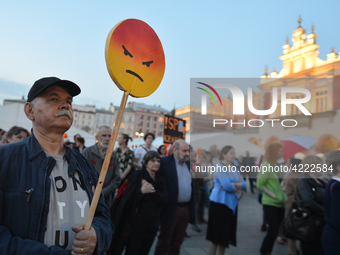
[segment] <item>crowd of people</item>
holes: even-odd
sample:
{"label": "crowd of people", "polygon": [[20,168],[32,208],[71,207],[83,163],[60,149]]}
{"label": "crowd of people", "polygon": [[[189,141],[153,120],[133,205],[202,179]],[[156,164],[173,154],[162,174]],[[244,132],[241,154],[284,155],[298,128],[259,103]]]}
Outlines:
{"label": "crowd of people", "polygon": [[[117,147],[112,154],[101,194],[90,229],[85,229],[85,222],[109,145],[112,129],[104,124],[95,132],[96,144],[86,147],[84,138],[78,134],[74,136],[74,143],[64,138],[65,132],[71,127],[73,120],[72,98],[80,93],[80,88],[73,82],[52,77],[37,80],[30,89],[24,109],[26,116],[33,122],[31,132],[22,127],[14,126],[7,131],[0,129],[0,254],[78,254],[138,254],[148,254],[157,235],[156,255],[179,254],[182,243],[188,234],[186,230],[190,222],[194,231],[201,232],[199,224],[207,224],[206,238],[209,248],[209,254],[224,254],[229,245],[237,246],[237,217],[240,210],[238,192],[247,190],[247,182],[251,194],[258,193],[262,208],[263,220],[261,228],[266,234],[258,250],[261,255],[271,254],[276,241],[280,243],[287,241],[289,255],[340,254],[340,151],[327,152],[322,159],[315,155],[307,155],[301,160],[292,157],[285,162],[278,163],[283,155],[283,144],[276,142],[269,144],[260,160],[250,156],[248,150],[243,157],[236,157],[237,151],[229,144],[220,149],[213,144],[209,151],[191,147],[188,143],[180,139],[174,142],[170,151],[165,144],[157,148],[152,145],[155,138],[154,133],[147,133],[144,137],[145,144],[132,151],[127,144],[133,139],[126,134],[119,134]],[[266,169],[274,169],[281,163],[292,167],[302,166],[302,173],[295,171],[285,173]],[[295,208],[304,212],[300,228],[292,223],[291,216]],[[333,171],[308,171],[311,166],[325,165]],[[244,175],[240,167],[250,167],[258,165],[258,173],[251,172]],[[230,170],[212,172],[199,170],[213,167]]]}

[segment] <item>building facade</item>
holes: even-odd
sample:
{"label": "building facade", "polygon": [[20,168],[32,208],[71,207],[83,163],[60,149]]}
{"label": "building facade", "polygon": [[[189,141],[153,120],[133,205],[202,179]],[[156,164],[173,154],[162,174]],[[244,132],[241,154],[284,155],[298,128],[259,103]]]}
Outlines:
{"label": "building facade", "polygon": [[157,137],[162,137],[164,132],[164,115],[169,113],[169,111],[165,109],[160,106],[152,105],[148,105],[143,103],[129,102],[127,108],[134,110],[135,114],[134,137],[141,137],[147,133],[153,133]]}
{"label": "building facade", "polygon": [[[298,28],[293,31],[290,45],[288,37],[283,48],[283,55],[279,57],[282,61],[282,68],[278,73],[275,69],[270,73],[266,67],[265,74],[261,76],[257,92],[252,94],[254,108],[260,110],[267,110],[276,105],[276,110],[268,115],[256,115],[250,112],[245,97],[245,115],[233,115],[233,100],[229,97],[222,98],[223,106],[214,104],[210,100],[207,111],[207,115],[203,116],[201,112],[201,107],[193,105],[176,110],[176,116],[187,120],[190,125],[186,130],[190,130],[190,134],[202,132],[211,132],[212,120],[218,118],[231,119],[235,122],[245,123],[233,126],[225,125],[213,130],[231,132],[261,146],[265,146],[268,141],[274,139],[278,140],[295,135],[304,135],[319,138],[320,142],[329,141],[339,147],[340,134],[337,130],[340,125],[340,53],[336,53],[333,47],[325,60],[320,58],[316,40],[317,36],[314,32],[314,26],[311,27],[311,33],[307,34],[305,29],[301,25],[302,19],[298,19]],[[307,89],[312,97],[300,106],[294,103],[281,105],[281,99],[288,99],[303,100],[307,95],[298,89]],[[297,91],[285,94],[284,89]],[[303,110],[305,107],[312,115],[307,115]],[[254,127],[254,120],[257,120],[258,127]],[[290,126],[283,124],[290,122]],[[258,125],[264,122],[263,126]],[[249,125],[250,120],[253,125]],[[325,146],[320,143],[320,147]]]}
{"label": "building facade", "polygon": [[[130,137],[134,137],[135,116],[135,112],[132,108],[127,106],[124,111],[120,128],[119,133],[124,133],[130,136]],[[115,106],[115,110],[118,114],[119,108],[118,106]],[[116,120],[117,114],[115,114],[114,119],[114,123]]]}
{"label": "building facade", "polygon": [[101,125],[105,125],[111,127],[112,129],[115,119],[114,112],[115,114],[115,108],[111,102],[109,109],[107,110],[103,108],[101,109],[96,109],[95,116],[94,129],[94,133],[92,134],[95,134],[98,129]]}
{"label": "building facade", "polygon": [[73,104],[74,116],[73,126],[77,128],[81,129],[93,135],[95,131],[94,126],[95,122],[96,108],[94,105],[84,105],[86,106],[81,105],[77,105]]}

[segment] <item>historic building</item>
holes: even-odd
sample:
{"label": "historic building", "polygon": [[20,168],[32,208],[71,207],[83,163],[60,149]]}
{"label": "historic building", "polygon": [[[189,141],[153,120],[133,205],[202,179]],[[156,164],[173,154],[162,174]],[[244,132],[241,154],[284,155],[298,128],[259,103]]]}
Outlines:
{"label": "historic building", "polygon": [[[245,98],[245,115],[232,115],[233,101],[230,97],[223,97],[223,106],[209,102],[206,116],[201,114],[201,107],[193,105],[176,110],[176,116],[187,120],[191,124],[187,128],[191,133],[204,132],[211,132],[212,120],[218,118],[231,119],[235,122],[244,122],[244,125],[221,125],[220,130],[231,132],[263,147],[268,140],[281,139],[295,135],[306,135],[320,139],[318,151],[325,151],[326,144],[333,144],[333,148],[339,148],[340,133],[337,131],[340,125],[340,55],[332,48],[325,61],[319,57],[319,46],[316,42],[317,36],[314,32],[314,26],[311,27],[311,31],[308,35],[306,31],[301,25],[302,19],[298,19],[298,28],[293,31],[290,45],[288,37],[283,47],[283,54],[280,58],[283,64],[281,71],[269,72],[266,66],[265,74],[261,76],[257,92],[252,95],[253,104],[255,109],[262,110],[270,109],[277,102],[276,110],[267,116],[256,115],[250,112],[246,103],[248,98]],[[281,110],[281,96],[286,96],[287,99],[294,99],[301,100],[307,96],[297,88],[307,89],[310,93],[311,97],[308,102],[302,104],[312,115],[307,115],[298,107],[294,104],[286,104],[286,115]],[[283,88],[292,91],[292,87],[298,89],[294,92],[281,94]],[[277,99],[273,96],[277,90]]]}
{"label": "historic building", "polygon": [[165,109],[160,106],[152,105],[148,105],[143,103],[129,102],[127,107],[135,111],[134,135],[134,137],[141,137],[148,133],[153,133],[157,137],[162,137],[164,130],[164,115],[169,113],[169,111]]}
{"label": "historic building", "polygon": [[[301,19],[298,19],[299,27],[292,32],[292,45],[290,45],[288,37],[283,49],[283,55],[279,57],[283,62],[283,68],[279,73],[275,72],[269,74],[266,72],[261,78],[261,85],[258,86],[260,98],[263,109],[269,109],[273,102],[273,88],[276,88],[278,92],[278,102],[276,111],[265,118],[273,119],[277,119],[281,122],[286,119],[295,119],[297,126],[292,128],[281,125],[277,125],[273,129],[269,124],[260,128],[257,138],[261,144],[274,137],[281,139],[297,134],[320,138],[319,146],[323,147],[322,142],[326,140],[328,144],[331,139],[335,144],[340,139],[340,135],[337,131],[340,124],[340,57],[332,48],[325,61],[319,58],[318,46],[316,42],[317,35],[314,32],[314,26],[311,27],[311,33],[307,35],[306,30],[301,27]],[[290,104],[286,106],[286,116],[281,111],[281,94],[282,88],[302,88],[307,89],[310,93],[311,97],[309,101],[303,105],[312,115],[307,115],[300,110],[296,105]],[[301,99],[307,96],[303,92],[287,93],[287,98],[294,99]]]}

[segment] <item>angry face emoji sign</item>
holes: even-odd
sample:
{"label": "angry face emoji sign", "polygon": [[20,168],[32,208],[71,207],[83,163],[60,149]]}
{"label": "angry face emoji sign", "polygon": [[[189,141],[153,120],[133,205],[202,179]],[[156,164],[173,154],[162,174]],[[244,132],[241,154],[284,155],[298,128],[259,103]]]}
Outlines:
{"label": "angry face emoji sign", "polygon": [[161,82],[165,71],[165,59],[162,45],[155,31],[147,24],[141,20],[133,19],[126,19],[117,24],[110,32],[107,38],[105,50],[105,56],[107,68],[111,77],[120,90],[126,91],[130,91],[130,95],[136,97],[145,97],[150,95],[157,89]]}

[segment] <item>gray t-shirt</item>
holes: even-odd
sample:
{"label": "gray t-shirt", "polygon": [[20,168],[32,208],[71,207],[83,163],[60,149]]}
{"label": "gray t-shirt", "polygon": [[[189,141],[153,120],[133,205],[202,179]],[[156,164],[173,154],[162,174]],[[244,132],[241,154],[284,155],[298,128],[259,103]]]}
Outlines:
{"label": "gray t-shirt", "polygon": [[54,245],[67,250],[72,250],[73,241],[75,234],[70,227],[81,223],[85,223],[89,210],[89,198],[80,180],[78,173],[76,172],[74,177],[68,177],[68,163],[63,156],[53,155],[46,153],[47,157],[51,156],[56,160],[56,164],[50,175],[51,183],[50,198],[49,211],[47,219],[47,228],[45,233],[44,244],[49,247]]}

